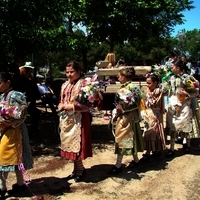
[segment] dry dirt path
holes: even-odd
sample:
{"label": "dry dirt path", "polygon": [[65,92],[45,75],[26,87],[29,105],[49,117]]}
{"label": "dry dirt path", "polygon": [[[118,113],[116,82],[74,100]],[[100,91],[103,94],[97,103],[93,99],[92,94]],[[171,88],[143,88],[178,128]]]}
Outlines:
{"label": "dry dirt path", "polygon": [[[121,174],[111,177],[107,173],[115,162],[116,157],[113,152],[114,148],[112,137],[108,134],[107,123],[109,123],[98,116],[94,118],[92,127],[93,147],[93,157],[85,160],[84,162],[86,169],[86,175],[83,181],[76,184],[73,179],[68,181],[64,178],[71,173],[73,167],[72,163],[60,158],[59,153],[59,142],[56,142],[56,137],[51,136],[43,137],[40,142],[32,140],[32,144],[34,155],[34,169],[29,170],[26,178],[31,178],[32,180],[25,191],[18,194],[14,197],[8,197],[5,199],[19,200],[24,199],[28,200],[33,199],[57,200],[55,199],[64,200],[68,199],[75,200],[102,200],[106,199],[110,200],[114,199],[127,200],[127,199],[134,200],[196,200],[200,199],[200,139],[192,140],[192,145],[191,154],[184,155],[180,144],[176,145],[177,149],[175,158],[168,160],[165,157],[165,151],[159,159],[152,159],[147,162],[142,161],[136,169],[129,170],[124,167],[133,159],[129,156],[123,158],[123,170]],[[8,181],[8,190],[14,182],[14,174],[10,173]],[[48,137],[57,144],[51,146],[52,143],[45,143]],[[46,128],[54,123],[49,123]],[[138,156],[142,157],[141,152]]]}

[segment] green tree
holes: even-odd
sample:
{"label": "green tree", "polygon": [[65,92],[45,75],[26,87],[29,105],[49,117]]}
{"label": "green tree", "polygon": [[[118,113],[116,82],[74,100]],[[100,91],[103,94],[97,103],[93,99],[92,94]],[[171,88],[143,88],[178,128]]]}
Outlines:
{"label": "green tree", "polygon": [[188,57],[187,58],[192,60],[195,61],[199,60],[200,56],[200,30],[196,29],[190,31],[186,31],[185,29],[181,30],[180,30],[177,35],[173,38],[174,40],[173,45],[176,49],[179,54],[180,55],[184,54]]}
{"label": "green tree", "polygon": [[60,35],[64,33],[64,29],[62,28],[63,18],[63,14],[67,7],[65,1],[59,0],[44,0],[38,1],[26,0],[22,1],[10,0],[2,0],[0,4],[0,36],[1,56],[1,60],[6,59],[6,60],[10,59],[15,54],[30,54],[42,49],[49,49],[56,48],[60,44],[57,39]]}
{"label": "green tree", "polygon": [[169,35],[175,25],[183,23],[183,16],[182,12],[187,9],[189,10],[193,8],[192,3],[194,1],[184,0],[175,1],[173,0],[156,0],[152,1],[140,0],[111,0],[107,1],[85,0],[80,0],[81,4],[82,13],[82,23],[86,28],[88,37],[89,36],[97,39],[101,42],[107,42],[110,47],[110,52],[114,52],[114,46],[117,44],[122,44],[126,41],[130,40],[134,41],[138,39],[146,40],[150,37],[164,37]]}

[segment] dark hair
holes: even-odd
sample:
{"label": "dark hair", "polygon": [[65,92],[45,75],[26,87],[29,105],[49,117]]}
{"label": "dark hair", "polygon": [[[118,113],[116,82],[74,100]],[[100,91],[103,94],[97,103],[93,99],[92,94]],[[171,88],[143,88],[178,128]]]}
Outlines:
{"label": "dark hair", "polygon": [[120,69],[119,72],[120,74],[126,78],[126,79],[131,80],[133,79],[135,75],[135,71],[133,67],[125,67],[127,68]]}
{"label": "dark hair", "polygon": [[82,68],[80,64],[76,61],[72,61],[70,62],[65,66],[68,67],[74,67],[72,68],[76,71],[82,71]]}
{"label": "dark hair", "polygon": [[13,78],[11,73],[7,72],[0,72],[0,78],[3,82],[7,82],[9,79],[11,83],[12,83]]}
{"label": "dark hair", "polygon": [[154,82],[157,82],[158,85],[160,81],[160,77],[156,74],[154,73],[150,73],[146,75],[146,78],[152,78],[150,79]]}
{"label": "dark hair", "polygon": [[83,71],[82,66],[76,61],[74,60],[70,62],[65,66],[68,67],[72,67],[76,72],[80,72],[80,76],[82,77],[83,75]]}
{"label": "dark hair", "polygon": [[178,53],[175,51],[173,51],[170,53],[170,57],[178,57]]}
{"label": "dark hair", "polygon": [[185,62],[181,60],[176,60],[172,62],[176,67],[179,67],[182,72],[188,73],[189,70]]}

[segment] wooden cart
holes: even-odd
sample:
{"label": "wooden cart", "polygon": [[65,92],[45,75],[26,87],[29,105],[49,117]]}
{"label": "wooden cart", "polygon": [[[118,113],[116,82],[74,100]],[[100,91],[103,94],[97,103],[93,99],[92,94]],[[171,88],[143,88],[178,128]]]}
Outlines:
{"label": "wooden cart", "polygon": [[[119,70],[125,67],[133,67],[135,70],[136,74],[133,80],[134,83],[144,89],[144,87],[146,87],[145,75],[149,72],[151,71],[151,66],[119,66],[121,67],[106,69],[100,69],[97,71],[98,77],[98,79],[103,80],[105,80],[105,76],[117,76]],[[114,108],[114,100],[116,91],[120,88],[121,84],[120,83],[116,81],[115,84],[108,84],[106,88],[105,87],[105,92],[103,95],[102,110],[113,110]]]}

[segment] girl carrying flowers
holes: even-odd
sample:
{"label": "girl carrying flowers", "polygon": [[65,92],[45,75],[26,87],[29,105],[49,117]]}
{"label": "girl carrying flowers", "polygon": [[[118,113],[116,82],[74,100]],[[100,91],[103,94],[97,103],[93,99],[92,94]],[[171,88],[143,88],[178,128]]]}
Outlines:
{"label": "girl carrying flowers", "polygon": [[23,173],[24,167],[28,169],[32,168],[32,159],[29,142],[27,130],[24,122],[26,115],[27,104],[25,95],[23,93],[13,90],[12,85],[12,76],[8,73],[4,72],[0,72],[0,92],[2,93],[0,96],[0,194],[3,198],[7,191],[6,180],[7,180],[8,172],[15,172],[17,179],[17,183],[12,186],[12,190],[9,192],[13,194],[13,193],[21,191],[25,189],[26,185],[24,181]]}
{"label": "girl carrying flowers", "polygon": [[108,174],[119,174],[122,170],[121,163],[124,155],[133,155],[134,160],[130,163],[128,167],[134,167],[138,165],[139,160],[137,155],[138,151],[143,152],[143,145],[141,129],[139,124],[140,120],[139,116],[140,94],[140,89],[131,82],[132,79],[135,74],[134,68],[122,68],[118,73],[118,79],[122,85],[120,89],[117,91],[115,101],[116,107],[115,114],[112,120],[115,125],[115,129],[114,133],[115,137],[115,154],[117,154],[117,158],[116,163],[112,168]]}
{"label": "girl carrying flowers", "polygon": [[172,62],[172,71],[174,74],[170,79],[168,83],[169,89],[169,104],[167,114],[167,118],[166,125],[169,129],[170,141],[170,148],[167,154],[167,158],[168,157],[174,156],[175,137],[179,136],[186,139],[185,149],[185,153],[190,153],[190,138],[192,137],[193,129],[193,125],[192,121],[193,121],[194,114],[192,108],[195,106],[191,103],[197,99],[195,99],[199,92],[199,83],[193,76],[186,74],[187,68],[186,63],[180,60],[176,61]]}
{"label": "girl carrying flowers", "polygon": [[81,77],[81,73],[82,69],[80,65],[77,61],[72,61],[66,65],[66,73],[68,80],[62,85],[61,90],[61,98],[58,107],[60,118],[59,129],[60,127],[61,151],[61,156],[66,159],[73,161],[74,167],[72,173],[66,179],[74,179],[76,183],[82,181],[85,174],[85,168],[83,164],[83,160],[89,157],[92,157],[91,132],[91,107],[95,105],[100,99],[100,94],[97,87],[96,88],[97,83],[89,78],[84,79]]}

